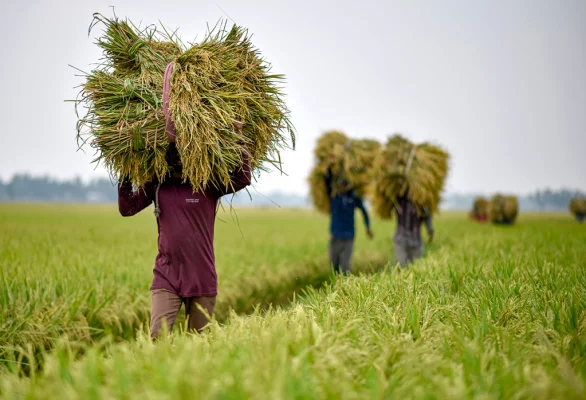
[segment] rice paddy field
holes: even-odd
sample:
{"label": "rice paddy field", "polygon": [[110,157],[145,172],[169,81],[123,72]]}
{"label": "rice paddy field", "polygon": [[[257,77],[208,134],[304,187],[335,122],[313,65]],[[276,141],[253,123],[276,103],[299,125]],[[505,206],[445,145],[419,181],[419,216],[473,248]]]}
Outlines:
{"label": "rice paddy field", "polygon": [[327,257],[328,218],[309,210],[255,209],[224,210],[217,221],[215,243],[220,289],[215,319],[203,335],[186,334],[178,327],[173,336],[152,344],[147,331],[150,303],[149,289],[156,250],[156,224],[151,208],[132,218],[119,217],[116,206],[34,205],[0,205],[0,397],[8,399],[190,399],[298,399],[468,398],[473,399],[586,399],[586,226],[577,224],[569,214],[520,214],[515,226],[502,227],[471,222],[464,214],[445,213],[436,219],[436,239],[426,250],[426,257],[407,270],[394,269],[392,246],[393,222],[373,221],[374,241],[367,241],[359,216],[352,277],[337,279],[330,276]]}

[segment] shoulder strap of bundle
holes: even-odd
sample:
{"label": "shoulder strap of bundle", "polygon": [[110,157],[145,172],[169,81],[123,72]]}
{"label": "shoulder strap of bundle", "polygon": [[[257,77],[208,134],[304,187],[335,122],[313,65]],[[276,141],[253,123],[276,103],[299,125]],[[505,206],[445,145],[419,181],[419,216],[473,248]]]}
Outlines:
{"label": "shoulder strap of bundle", "polygon": [[161,211],[160,212],[159,201],[159,197],[160,183],[158,183],[155,192],[155,207],[154,214],[157,219],[159,218]]}
{"label": "shoulder strap of bundle", "polygon": [[407,162],[405,170],[405,174],[408,174],[409,171],[414,157],[416,146],[417,145],[413,145]]}

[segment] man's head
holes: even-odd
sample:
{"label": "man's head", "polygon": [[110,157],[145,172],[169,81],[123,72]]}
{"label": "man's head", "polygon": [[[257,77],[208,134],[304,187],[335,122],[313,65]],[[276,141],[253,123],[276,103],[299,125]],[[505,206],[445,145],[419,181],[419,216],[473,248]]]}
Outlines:
{"label": "man's head", "polygon": [[178,150],[175,143],[170,143],[166,153],[166,161],[168,165],[174,173],[182,174],[182,164]]}
{"label": "man's head", "polygon": [[344,193],[349,191],[352,187],[352,186],[348,179],[344,178],[339,178],[337,182],[338,186],[338,189],[340,193]]}

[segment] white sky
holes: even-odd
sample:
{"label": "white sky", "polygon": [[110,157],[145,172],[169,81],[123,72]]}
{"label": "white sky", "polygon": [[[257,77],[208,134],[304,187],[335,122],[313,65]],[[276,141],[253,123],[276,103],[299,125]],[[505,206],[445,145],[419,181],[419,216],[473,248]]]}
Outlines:
{"label": "white sky", "polygon": [[253,40],[277,71],[287,75],[288,102],[298,134],[298,151],[284,154],[286,178],[276,173],[264,174],[256,188],[265,193],[276,189],[302,194],[308,192],[305,180],[312,162],[312,149],[321,131],[333,128],[345,130],[351,137],[372,137],[383,141],[388,133],[402,132],[415,141],[432,140],[444,146],[453,154],[448,192],[526,192],[545,187],[586,188],[586,0],[491,0],[315,1],[159,0],[109,0],[1,1],[0,38],[0,86],[5,93],[0,97],[0,179],[6,180],[15,173],[27,171],[61,178],[106,176],[104,168],[91,165],[92,154],[76,153],[74,106],[63,101],[75,98],[80,80],[68,64],[87,70],[101,55],[87,32],[94,11],[111,16],[110,4],[116,6],[116,15],[145,23],[163,22],[167,27],[179,27],[182,39],[190,40],[203,34],[207,24],[228,16],[254,33]]}

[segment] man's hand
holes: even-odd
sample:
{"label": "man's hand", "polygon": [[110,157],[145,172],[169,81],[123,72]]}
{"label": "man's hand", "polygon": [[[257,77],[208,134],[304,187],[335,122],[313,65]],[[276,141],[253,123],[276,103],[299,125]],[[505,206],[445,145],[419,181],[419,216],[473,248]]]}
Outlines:
{"label": "man's hand", "polygon": [[374,238],[374,234],[373,234],[372,230],[368,229],[367,232],[367,238],[368,236],[369,240],[372,240]]}
{"label": "man's hand", "polygon": [[432,243],[432,242],[434,238],[434,232],[430,232],[428,236],[429,236],[428,242],[431,243]]}

